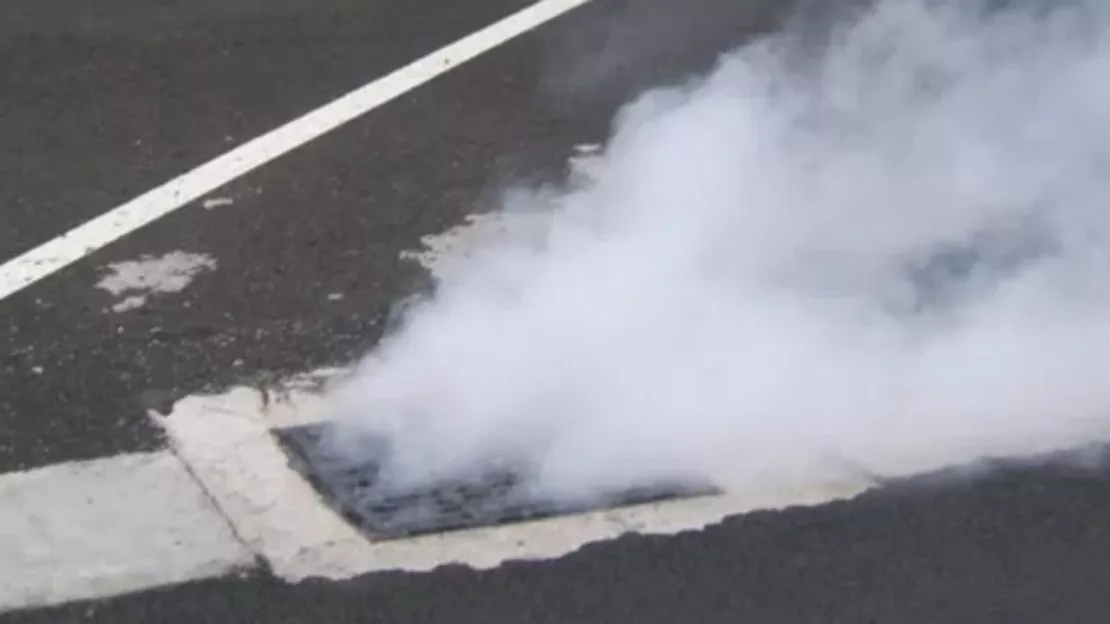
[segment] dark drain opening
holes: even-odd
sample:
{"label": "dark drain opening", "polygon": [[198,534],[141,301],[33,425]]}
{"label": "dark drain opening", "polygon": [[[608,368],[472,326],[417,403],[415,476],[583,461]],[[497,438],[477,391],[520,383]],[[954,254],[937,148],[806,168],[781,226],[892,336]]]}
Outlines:
{"label": "dark drain opening", "polygon": [[353,464],[331,453],[322,442],[327,431],[327,424],[314,424],[275,430],[275,434],[294,469],[308,481],[327,504],[373,540],[385,540],[472,528],[495,526],[524,521],[715,493],[712,488],[665,485],[632,488],[616,492],[592,504],[565,505],[536,498],[522,486],[524,480],[521,473],[508,470],[495,471],[476,477],[435,484],[412,491],[398,491],[379,481],[380,462],[370,459]]}

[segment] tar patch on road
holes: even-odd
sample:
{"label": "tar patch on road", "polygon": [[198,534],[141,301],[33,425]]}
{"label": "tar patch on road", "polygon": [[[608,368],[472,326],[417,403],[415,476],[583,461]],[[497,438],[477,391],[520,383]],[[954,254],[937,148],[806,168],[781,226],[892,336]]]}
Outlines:
{"label": "tar patch on road", "polygon": [[388,451],[387,443],[372,444],[372,457],[354,462],[332,451],[326,440],[327,424],[315,424],[275,430],[275,434],[295,470],[310,482],[324,501],[372,540],[382,541],[433,533],[492,526],[680,498],[711,494],[711,488],[677,485],[652,485],[615,491],[587,502],[564,503],[540,497],[529,490],[523,471],[496,469],[474,476],[407,489],[390,486],[382,476],[382,459]]}

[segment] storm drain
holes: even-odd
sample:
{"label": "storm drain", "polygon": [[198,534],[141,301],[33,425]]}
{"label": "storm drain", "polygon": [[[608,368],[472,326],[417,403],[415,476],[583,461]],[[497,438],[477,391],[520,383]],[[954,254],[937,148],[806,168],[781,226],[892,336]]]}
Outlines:
{"label": "storm drain", "polygon": [[379,541],[472,528],[485,527],[714,493],[711,488],[668,485],[631,488],[613,493],[591,503],[561,504],[538,498],[528,492],[521,472],[508,470],[489,471],[479,476],[433,484],[418,489],[402,490],[388,486],[380,479],[380,462],[373,459],[352,463],[331,453],[323,442],[327,431],[325,423],[278,429],[275,434],[294,469],[309,481],[324,501],[370,538]]}

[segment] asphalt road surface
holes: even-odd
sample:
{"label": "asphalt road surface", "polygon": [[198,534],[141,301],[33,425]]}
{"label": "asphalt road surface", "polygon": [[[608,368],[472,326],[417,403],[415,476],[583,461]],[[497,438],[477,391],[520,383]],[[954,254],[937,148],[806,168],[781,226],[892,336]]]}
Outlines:
{"label": "asphalt road surface", "polygon": [[[350,362],[379,338],[385,312],[421,275],[399,256],[488,203],[509,182],[559,178],[576,145],[602,141],[614,108],[639,89],[675,79],[710,63],[714,55],[757,31],[774,27],[781,4],[719,0],[596,0],[557,17],[311,141],[0,300],[0,473],[14,474],[62,464],[165,449],[167,441],[147,415],[190,395]],[[262,568],[133,593],[0,614],[0,623],[394,623],[861,624],[1101,624],[1110,621],[1110,482],[1098,471],[1041,468],[1001,472],[968,483],[885,487],[851,500],[816,507],[752,513],[700,530],[669,536],[622,536],[553,560],[509,563],[487,571],[449,565],[429,572],[368,574],[345,580],[282,581]],[[291,119],[529,5],[527,0],[201,0],[193,2],[9,0],[0,23],[0,260],[5,262]],[[115,292],[105,278],[112,266],[169,255],[192,274],[161,292]]]}

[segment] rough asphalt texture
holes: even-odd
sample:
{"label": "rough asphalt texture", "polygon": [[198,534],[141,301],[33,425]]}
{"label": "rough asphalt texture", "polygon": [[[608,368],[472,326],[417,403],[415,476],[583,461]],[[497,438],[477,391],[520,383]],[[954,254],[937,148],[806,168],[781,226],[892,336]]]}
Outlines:
{"label": "rough asphalt texture", "polygon": [[[354,358],[377,338],[384,310],[420,276],[397,255],[495,198],[506,183],[557,177],[575,143],[601,140],[614,107],[641,86],[664,82],[711,61],[727,44],[772,23],[779,3],[723,0],[595,0],[594,4],[524,37],[215,192],[234,203],[211,210],[192,205],[0,304],[0,472],[162,446],[144,413],[197,391],[265,380]],[[0,616],[0,623],[381,623],[854,624],[1106,624],[1110,619],[1110,481],[1100,474],[1044,469],[1009,473],[966,485],[901,488],[822,508],[753,514],[705,531],[666,538],[629,537],[588,548],[556,562],[511,564],[483,574],[453,567],[422,575],[395,574],[290,587],[264,576],[213,580],[110,600]],[[6,260],[233,146],[525,5],[525,0],[209,0],[156,4],[141,0],[10,0],[0,27],[0,257]],[[113,313],[110,296],[94,288],[105,264],[176,250],[211,254],[220,265],[180,294],[157,297],[140,310]]]}

